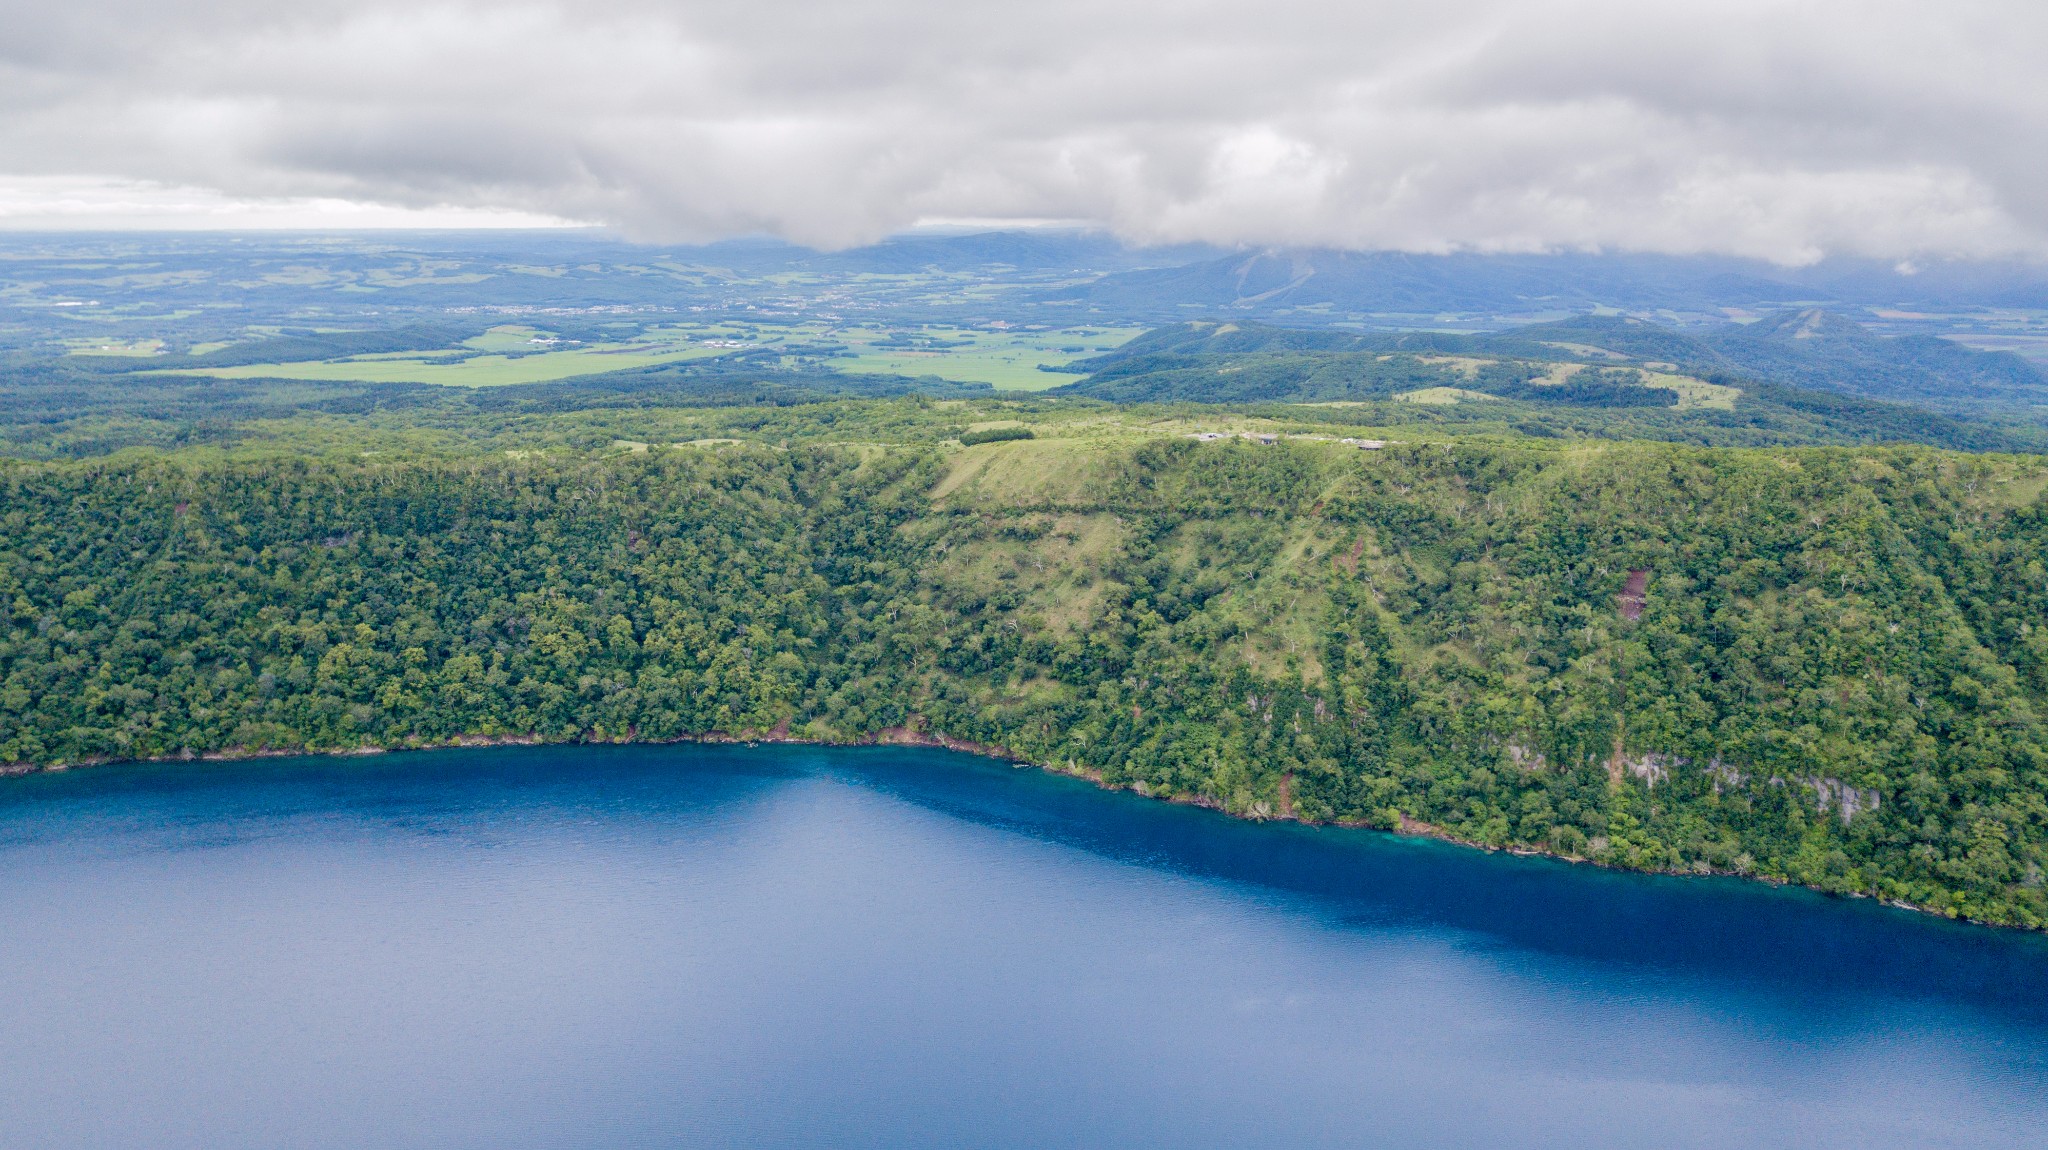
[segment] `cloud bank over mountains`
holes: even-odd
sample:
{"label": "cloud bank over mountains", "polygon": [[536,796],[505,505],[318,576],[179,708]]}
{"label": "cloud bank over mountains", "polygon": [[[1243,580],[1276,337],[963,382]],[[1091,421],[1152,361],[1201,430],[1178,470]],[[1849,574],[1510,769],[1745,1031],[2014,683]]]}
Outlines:
{"label": "cloud bank over mountains", "polygon": [[988,3],[983,0],[610,0],[488,4],[422,0],[78,0],[0,0],[0,223],[93,222],[110,202],[168,221],[200,202],[215,225],[337,204],[332,218],[590,221],[648,240],[697,240],[764,231],[818,246],[849,246],[931,219],[1051,219],[1100,224],[1133,241],[1499,251],[1606,249],[1727,253],[1798,263],[1834,254],[1892,258],[2048,256],[2048,10],[2029,2],[1461,0],[1390,4],[1342,0]]}

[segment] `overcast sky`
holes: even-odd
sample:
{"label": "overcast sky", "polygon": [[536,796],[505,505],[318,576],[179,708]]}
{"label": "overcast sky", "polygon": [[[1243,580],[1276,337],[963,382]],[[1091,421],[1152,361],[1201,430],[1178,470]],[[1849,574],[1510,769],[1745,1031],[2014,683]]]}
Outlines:
{"label": "overcast sky", "polygon": [[2039,0],[1776,2],[1757,0],[1244,0],[1171,3],[1128,0],[641,0],[468,4],[426,0],[0,0],[0,224],[210,226],[599,223],[659,241],[770,233],[813,245],[846,246],[932,220],[1065,220],[1103,225],[1132,240],[1410,249],[1715,251],[1800,263],[1829,253],[1905,258],[2048,254],[2048,7]]}

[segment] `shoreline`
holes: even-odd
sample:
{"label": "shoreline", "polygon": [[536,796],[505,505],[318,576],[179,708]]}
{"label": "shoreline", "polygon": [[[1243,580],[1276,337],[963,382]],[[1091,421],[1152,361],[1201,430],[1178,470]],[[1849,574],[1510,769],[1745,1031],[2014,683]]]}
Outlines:
{"label": "shoreline", "polygon": [[1658,870],[1622,866],[1525,846],[1497,846],[1460,837],[1441,827],[1403,814],[1394,829],[1351,818],[1319,822],[1300,819],[1288,798],[1291,778],[1283,779],[1281,809],[1271,814],[1236,814],[1204,795],[1155,795],[1141,782],[1123,786],[1105,782],[1100,770],[1071,764],[1037,763],[1005,747],[898,726],[849,739],[826,739],[792,735],[786,718],[770,731],[759,733],[714,731],[665,739],[549,739],[536,735],[463,735],[442,742],[320,750],[234,749],[133,758],[96,758],[61,764],[0,763],[0,780],[107,766],[199,762],[238,762],[269,758],[370,756],[417,751],[523,746],[576,746],[779,745],[833,747],[891,746],[949,750],[1007,762],[1020,769],[1030,768],[1090,781],[1103,790],[1125,791],[1147,799],[1209,810],[1225,817],[1255,822],[1291,822],[1310,827],[1331,827],[1434,840],[1491,853],[1540,858],[1622,872],[1670,877],[1731,878],[1778,887],[1799,887],[1830,898],[1874,900],[1881,906],[1992,929],[2048,934],[2048,929],[1996,922],[1940,912],[1906,902],[1867,894],[1830,892],[1788,880],[1724,870]]}

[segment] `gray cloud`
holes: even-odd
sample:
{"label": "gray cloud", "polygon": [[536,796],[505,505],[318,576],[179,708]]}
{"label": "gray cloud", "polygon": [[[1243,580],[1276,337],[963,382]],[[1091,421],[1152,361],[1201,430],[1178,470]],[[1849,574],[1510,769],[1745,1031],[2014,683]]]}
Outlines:
{"label": "gray cloud", "polygon": [[932,217],[1056,218],[1099,222],[1134,240],[1482,250],[1581,248],[1732,252],[1797,263],[1829,252],[1890,257],[2048,255],[2048,11],[2020,2],[1464,0],[1396,4],[1309,0],[998,4],[967,0],[452,3],[83,0],[70,5],[0,1],[0,175],[28,199],[51,178],[150,181],[242,201],[318,198],[419,207],[496,208],[606,223],[643,238],[698,239],[763,230],[823,246],[857,243]]}

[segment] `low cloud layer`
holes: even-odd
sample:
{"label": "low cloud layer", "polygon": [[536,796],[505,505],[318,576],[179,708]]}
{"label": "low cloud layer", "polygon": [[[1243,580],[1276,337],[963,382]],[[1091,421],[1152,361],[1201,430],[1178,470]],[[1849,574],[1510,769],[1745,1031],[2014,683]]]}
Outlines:
{"label": "low cloud layer", "polygon": [[1099,223],[1134,241],[1516,251],[1595,248],[1740,254],[1796,263],[1835,253],[1896,258],[2048,255],[2048,9],[2025,2],[1470,0],[1393,4],[1338,0],[987,3],[982,0],[581,0],[577,4],[211,0],[0,0],[0,221],[88,220],[109,195],[150,218],[149,196],[213,203],[216,223],[296,204],[454,219],[567,219],[612,225],[637,238],[677,240],[766,232],[825,247],[858,243],[932,218],[1053,219]]}

